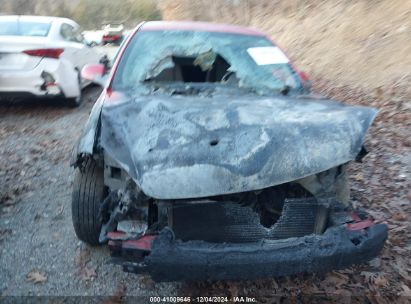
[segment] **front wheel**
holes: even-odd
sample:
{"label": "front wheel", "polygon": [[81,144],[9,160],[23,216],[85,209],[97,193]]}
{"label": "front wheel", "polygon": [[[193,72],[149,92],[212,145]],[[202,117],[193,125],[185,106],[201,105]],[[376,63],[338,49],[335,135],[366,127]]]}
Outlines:
{"label": "front wheel", "polygon": [[94,159],[89,158],[82,169],[76,169],[73,186],[72,199],[72,220],[75,232],[79,239],[91,245],[99,245],[99,237],[102,224],[98,218],[100,206],[106,195],[106,189],[104,185],[104,173],[103,168],[98,165]]}

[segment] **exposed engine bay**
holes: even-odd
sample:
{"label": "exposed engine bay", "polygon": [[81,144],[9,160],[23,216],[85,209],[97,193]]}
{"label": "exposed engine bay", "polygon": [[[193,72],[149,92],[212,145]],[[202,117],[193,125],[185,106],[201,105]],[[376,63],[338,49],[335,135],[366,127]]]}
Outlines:
{"label": "exposed engine bay", "polygon": [[[299,242],[313,243],[337,230],[354,232],[350,239],[351,243],[346,245],[356,247],[367,240],[356,231],[374,226],[372,219],[362,212],[355,212],[348,206],[349,188],[344,165],[297,181],[275,186],[260,190],[195,199],[164,200],[147,197],[129,177],[120,168],[105,165],[105,176],[112,189],[100,208],[100,216],[103,223],[100,238],[101,242],[109,242],[113,261],[122,265],[125,271],[140,273],[148,272],[157,274],[152,277],[158,281],[207,279],[215,277],[215,272],[208,277],[209,269],[198,268],[197,261],[193,261],[196,270],[190,273],[173,271],[171,276],[162,266],[156,266],[156,261],[162,264],[168,256],[167,250],[192,251],[193,257],[198,257],[198,251],[221,247],[221,253],[235,259],[236,253],[240,256],[244,254],[240,248],[245,244],[246,251],[263,249],[256,244],[266,244],[293,251]],[[325,261],[318,270],[328,270],[336,266]],[[297,269],[300,273],[304,263],[296,268],[287,270],[277,267],[291,274]],[[223,272],[218,276],[222,279],[238,278]],[[261,277],[265,272],[253,270],[252,277]],[[270,260],[271,268],[276,264]],[[115,164],[107,160],[107,164]],[[299,254],[297,250],[292,256]],[[209,259],[208,255],[202,259]],[[276,275],[276,271],[269,274]],[[368,257],[369,252],[363,256]]]}
{"label": "exposed engine bay", "polygon": [[[105,242],[107,233],[118,225],[127,222],[129,226],[137,227],[135,231],[126,229],[122,232],[144,233],[148,230],[157,232],[166,227],[172,228],[176,237],[184,241],[193,240],[203,240],[213,242],[247,242],[262,239],[277,239],[302,236],[313,233],[322,233],[326,227],[329,210],[335,207],[337,203],[341,207],[348,206],[349,194],[349,185],[346,173],[346,165],[342,165],[324,172],[295,181],[259,190],[192,199],[183,199],[169,200],[150,198],[128,177],[126,172],[117,166],[114,160],[106,155],[105,160],[105,185],[110,188],[110,192],[100,208],[101,213],[100,217],[106,228],[102,233],[100,240]],[[221,234],[224,230],[227,235]]]}

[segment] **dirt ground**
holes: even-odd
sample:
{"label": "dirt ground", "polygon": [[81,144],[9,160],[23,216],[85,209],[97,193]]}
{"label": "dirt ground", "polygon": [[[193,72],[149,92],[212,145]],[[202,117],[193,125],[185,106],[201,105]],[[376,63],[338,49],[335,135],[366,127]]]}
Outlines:
{"label": "dirt ground", "polygon": [[[411,104],[407,96],[383,91],[372,94],[354,86],[342,86],[337,83],[329,82],[329,78],[311,75],[316,91],[345,102],[375,106],[381,110],[365,142],[370,151],[362,164],[355,164],[351,167],[352,187],[352,200],[355,207],[366,208],[378,221],[389,223],[389,238],[381,256],[366,264],[323,275],[303,275],[270,280],[235,282],[171,283],[154,284],[148,277],[126,274],[118,267],[105,263],[109,255],[106,247],[92,248],[78,241],[72,228],[70,206],[73,171],[68,165],[73,145],[79,135],[98,92],[98,88],[89,88],[85,90],[86,100],[80,108],[72,109],[62,106],[56,102],[42,102],[30,101],[17,105],[0,105],[0,209],[0,295],[5,296],[50,295],[60,296],[87,295],[114,295],[113,301],[118,301],[120,296],[238,296],[255,297],[260,303],[282,302],[284,296],[293,296],[296,302],[320,302],[325,295],[338,302],[370,303],[407,302],[411,299],[411,191]],[[307,301],[307,295],[314,296]]]}
{"label": "dirt ground", "polygon": [[75,236],[71,221],[71,190],[73,171],[69,166],[71,151],[86,121],[92,105],[99,93],[99,87],[85,89],[86,100],[80,108],[72,109],[60,105],[56,102],[26,102],[17,106],[0,106],[0,157],[2,161],[0,179],[1,206],[0,227],[0,292],[1,296],[18,295],[57,295],[61,296],[84,295],[110,295],[127,290],[127,295],[151,295],[156,294],[175,295],[175,286],[171,284],[154,284],[145,278],[124,274],[120,268],[106,263],[109,254],[106,247],[91,248],[80,242]]}

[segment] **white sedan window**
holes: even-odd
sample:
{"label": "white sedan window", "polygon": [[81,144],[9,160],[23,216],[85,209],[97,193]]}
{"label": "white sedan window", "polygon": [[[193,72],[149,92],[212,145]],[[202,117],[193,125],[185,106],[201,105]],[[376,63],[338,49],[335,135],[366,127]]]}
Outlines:
{"label": "white sedan window", "polygon": [[17,19],[18,20],[5,20],[0,21],[0,35],[17,36],[38,36],[43,37],[47,36],[50,28],[51,24],[50,22],[25,21]]}
{"label": "white sedan window", "polygon": [[63,23],[60,30],[61,35],[66,41],[82,43],[84,42],[84,39],[79,28],[77,29],[71,25],[64,23]]}

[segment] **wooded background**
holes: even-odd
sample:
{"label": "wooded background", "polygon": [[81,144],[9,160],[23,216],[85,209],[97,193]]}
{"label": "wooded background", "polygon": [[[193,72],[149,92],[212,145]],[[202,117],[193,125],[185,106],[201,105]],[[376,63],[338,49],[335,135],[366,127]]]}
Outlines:
{"label": "wooded background", "polygon": [[157,6],[157,1],[153,0],[59,0],[0,0],[0,14],[24,14],[43,15],[65,17],[71,18],[80,24],[85,29],[100,29],[103,24],[113,22],[120,22],[129,27],[133,27],[143,20],[156,20],[161,18],[161,14]]}

